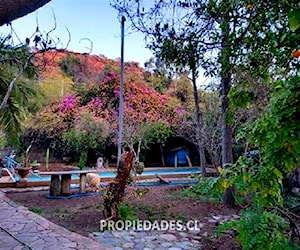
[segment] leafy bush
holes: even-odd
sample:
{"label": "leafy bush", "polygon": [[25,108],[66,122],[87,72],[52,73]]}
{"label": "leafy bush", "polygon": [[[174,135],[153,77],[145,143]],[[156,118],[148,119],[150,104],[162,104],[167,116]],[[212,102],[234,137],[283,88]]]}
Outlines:
{"label": "leafy bush", "polygon": [[72,155],[74,161],[80,160],[79,161],[82,167],[87,163],[88,153],[96,154],[102,151],[109,134],[109,127],[107,122],[101,119],[97,119],[90,114],[82,114],[76,123],[75,128],[73,128],[63,134],[63,138],[65,147],[65,155]]}
{"label": "leafy bush", "polygon": [[229,229],[234,228],[238,234],[237,238],[240,242],[245,250],[256,249],[258,250],[263,249],[293,249],[285,233],[285,229],[288,227],[288,223],[281,217],[275,213],[259,209],[247,209],[242,212],[240,220],[234,221],[230,221],[225,223],[221,225],[217,228],[217,234],[219,237],[221,233]]}
{"label": "leafy bush", "polygon": [[137,220],[137,216],[136,214],[130,206],[124,203],[120,203],[119,208],[119,216],[120,220],[124,220],[123,221],[127,220],[132,221]]}
{"label": "leafy bush", "polygon": [[79,167],[82,169],[83,168],[86,166],[88,159],[88,155],[87,151],[82,151],[84,152],[81,152],[79,161],[78,166]]}
{"label": "leafy bush", "polygon": [[221,185],[221,179],[218,177],[205,177],[207,178],[202,178],[200,179],[200,183],[189,188],[184,191],[183,190],[183,195],[187,197],[190,197],[202,200],[209,200],[215,202],[221,202],[222,200],[223,189]]}

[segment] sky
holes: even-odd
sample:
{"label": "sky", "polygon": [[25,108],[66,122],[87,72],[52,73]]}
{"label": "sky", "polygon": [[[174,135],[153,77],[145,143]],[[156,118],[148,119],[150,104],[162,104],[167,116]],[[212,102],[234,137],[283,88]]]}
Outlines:
{"label": "sky", "polygon": [[[55,25],[53,14],[54,12],[57,29],[49,35],[53,38],[59,37],[61,44],[57,47],[65,48],[69,40],[68,29],[72,38],[67,49],[75,52],[90,53],[91,41],[93,44],[91,54],[98,55],[103,55],[111,59],[115,59],[120,58],[121,48],[121,25],[118,16],[118,12],[109,5],[109,0],[52,0],[52,1],[34,12],[24,17],[18,19],[12,22],[12,26],[15,33],[13,37],[15,44],[18,44],[18,37],[21,41],[25,41],[26,37],[30,37],[35,31],[37,26],[37,21],[41,32],[49,32]],[[130,30],[129,23],[125,21],[124,56],[124,60],[138,62],[143,67],[145,62],[153,56],[150,50],[145,48],[146,46],[144,39],[144,35],[140,33],[134,33]],[[11,30],[9,27],[3,26],[0,29],[0,35],[8,34]]]}

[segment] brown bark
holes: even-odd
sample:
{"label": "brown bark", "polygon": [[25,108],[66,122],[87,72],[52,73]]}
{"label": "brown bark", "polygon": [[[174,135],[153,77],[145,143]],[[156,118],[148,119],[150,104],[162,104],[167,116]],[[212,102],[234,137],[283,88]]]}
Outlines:
{"label": "brown bark", "polygon": [[[221,62],[222,71],[221,74],[221,94],[222,102],[221,106],[222,112],[222,118],[221,122],[222,130],[221,132],[222,136],[222,164],[224,168],[230,167],[233,162],[232,145],[232,130],[228,115],[229,103],[229,99],[228,95],[231,87],[232,76],[230,70],[230,57],[232,53],[230,45],[230,17],[228,13],[226,13],[223,22],[223,28],[222,33],[223,37],[222,39]],[[231,207],[235,207],[234,190],[231,186],[225,190],[223,197],[223,202],[226,206]]]}
{"label": "brown bark", "polygon": [[0,0],[0,26],[1,26],[10,22],[16,19],[24,16],[36,10],[51,1],[52,0]]}
{"label": "brown bark", "polygon": [[196,73],[194,68],[192,71],[193,95],[195,95],[194,96],[196,123],[196,127],[197,135],[196,133],[197,147],[199,152],[200,160],[200,165],[202,176],[206,176],[206,162],[204,146],[203,139],[202,130],[203,132],[203,119],[201,111],[199,105],[199,99],[197,87],[196,82]]}
{"label": "brown bark", "polygon": [[221,82],[222,88],[222,137],[222,164],[225,165],[223,164],[233,163],[232,146],[232,130],[231,125],[229,121],[228,116],[229,101],[228,94],[230,90],[231,86],[231,75],[229,72],[222,78]]}
{"label": "brown bark", "polygon": [[128,182],[130,175],[131,170],[133,169],[134,161],[134,154],[131,152],[126,152],[122,154],[120,162],[117,171],[117,175],[115,181],[110,183],[108,186],[106,191],[103,196],[104,202],[104,209],[103,214],[105,219],[109,219],[118,220],[119,215],[118,212],[119,205],[121,202],[123,198],[125,190],[125,188]]}

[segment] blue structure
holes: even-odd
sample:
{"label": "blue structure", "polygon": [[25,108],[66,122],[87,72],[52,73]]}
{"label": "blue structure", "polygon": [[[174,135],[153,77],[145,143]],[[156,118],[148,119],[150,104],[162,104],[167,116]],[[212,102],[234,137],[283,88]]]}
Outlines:
{"label": "blue structure", "polygon": [[168,164],[170,165],[174,165],[175,163],[175,158],[177,158],[177,164],[187,165],[188,163],[187,157],[185,156],[189,156],[189,150],[187,148],[183,147],[179,148],[177,148],[172,150],[169,155],[168,158]]}

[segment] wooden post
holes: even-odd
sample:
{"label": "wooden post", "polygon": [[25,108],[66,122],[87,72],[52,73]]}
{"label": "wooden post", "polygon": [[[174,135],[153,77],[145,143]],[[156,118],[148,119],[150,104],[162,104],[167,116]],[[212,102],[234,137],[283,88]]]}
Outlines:
{"label": "wooden post", "polygon": [[50,196],[56,196],[60,195],[61,187],[59,176],[60,175],[51,175],[50,192]]}
{"label": "wooden post", "polygon": [[86,176],[86,172],[85,174],[81,173],[83,174],[80,174],[80,188],[79,193],[85,193],[86,191],[86,185],[87,181]]}
{"label": "wooden post", "polygon": [[192,166],[190,159],[188,155],[186,155],[186,158],[188,162],[189,167],[193,167]]}
{"label": "wooden post", "polygon": [[67,196],[71,194],[70,190],[71,180],[71,174],[63,174],[61,180],[61,195]]}
{"label": "wooden post", "polygon": [[177,168],[178,161],[177,156],[176,154],[174,157],[174,167]]}

